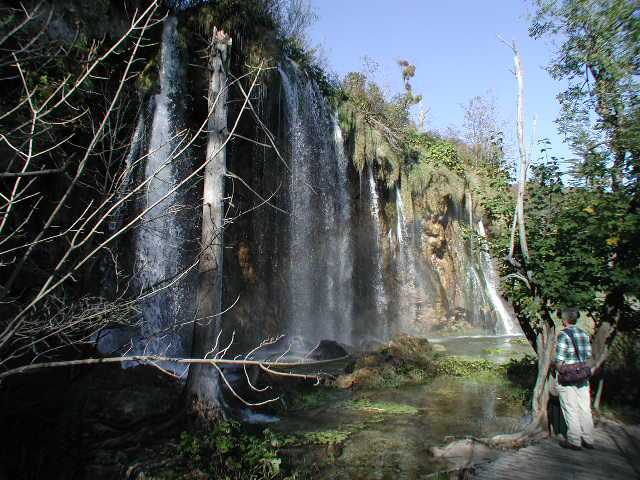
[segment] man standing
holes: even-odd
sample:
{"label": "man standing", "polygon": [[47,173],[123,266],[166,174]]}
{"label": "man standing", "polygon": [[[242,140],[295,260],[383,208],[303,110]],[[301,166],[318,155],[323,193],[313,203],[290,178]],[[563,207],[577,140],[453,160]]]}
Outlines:
{"label": "man standing", "polygon": [[[567,442],[561,443],[562,447],[579,450],[583,447],[589,449],[593,449],[593,425],[589,384],[589,380],[585,379],[576,383],[563,384],[559,381],[558,388],[561,408],[568,427]],[[579,315],[577,309],[571,308],[562,311],[563,329],[558,336],[556,349],[555,362],[556,367],[584,362],[591,358],[592,352],[588,334],[576,326],[577,320]]]}

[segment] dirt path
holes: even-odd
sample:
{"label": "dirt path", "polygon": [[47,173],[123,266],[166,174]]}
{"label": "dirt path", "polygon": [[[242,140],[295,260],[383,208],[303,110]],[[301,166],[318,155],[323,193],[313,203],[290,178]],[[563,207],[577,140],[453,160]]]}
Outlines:
{"label": "dirt path", "polygon": [[598,423],[594,437],[596,449],[577,451],[561,448],[556,439],[548,439],[516,451],[503,454],[493,462],[477,466],[472,478],[480,480],[512,479],[527,480],[574,480],[595,480],[640,479],[640,426],[628,426],[604,420]]}

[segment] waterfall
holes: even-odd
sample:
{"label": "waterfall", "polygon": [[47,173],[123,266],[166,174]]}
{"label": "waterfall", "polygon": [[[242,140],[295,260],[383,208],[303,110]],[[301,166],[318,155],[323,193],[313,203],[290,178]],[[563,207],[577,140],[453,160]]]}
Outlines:
{"label": "waterfall", "polygon": [[182,120],[178,106],[184,79],[180,51],[177,45],[177,18],[169,16],[164,22],[161,51],[160,90],[152,99],[154,108],[144,178],[149,180],[139,209],[144,209],[158,201],[163,200],[147,213],[142,222],[134,231],[135,251],[135,273],[136,285],[141,292],[147,292],[152,289],[163,289],[158,293],[140,302],[142,321],[140,336],[134,340],[132,353],[179,355],[190,349],[191,335],[189,329],[180,328],[180,319],[189,320],[188,314],[190,298],[183,284],[168,285],[188,267],[188,257],[185,251],[189,236],[189,230],[180,219],[183,199],[176,193],[169,194],[172,187],[180,180],[185,159],[174,157],[179,144],[175,139]]}
{"label": "waterfall", "polygon": [[[483,247],[481,250],[481,263],[484,274],[486,291],[488,293],[489,299],[494,308],[500,328],[500,332],[507,335],[520,333],[513,320],[497,290],[498,280],[494,265],[489,253]],[[482,238],[486,238],[486,234],[482,219],[478,223],[478,233]]]}
{"label": "waterfall", "polygon": [[370,212],[373,225],[375,249],[375,268],[373,282],[375,294],[376,311],[384,326],[381,333],[383,338],[388,338],[390,333],[389,330],[388,321],[385,317],[387,313],[387,301],[384,283],[384,265],[383,252],[381,242],[380,213],[380,207],[377,189],[371,166],[369,164],[367,172],[368,176],[369,192]]}
{"label": "waterfall", "polygon": [[404,210],[404,206],[400,190],[396,185],[395,193],[396,195],[396,215],[397,219],[396,232],[398,243],[399,258],[397,263],[400,295],[399,304],[400,311],[399,326],[400,331],[406,333],[410,333],[414,330],[417,311],[416,306],[418,299],[418,286],[416,283],[416,270],[415,266],[416,254],[411,238],[408,238]]}
{"label": "waterfall", "polygon": [[[342,316],[351,324],[353,306],[352,291],[353,260],[351,230],[351,207],[348,189],[348,169],[350,161],[345,154],[343,137],[336,114],[332,118],[334,136],[333,141],[338,164],[337,175],[338,185],[337,198],[339,211],[336,219],[338,224],[337,239],[337,273],[338,303],[340,307],[345,309]],[[349,338],[349,344],[354,340]]]}
{"label": "waterfall", "polygon": [[279,70],[282,81],[288,127],[291,175],[289,189],[290,196],[288,299],[289,316],[287,334],[301,338],[308,345],[323,339],[332,339],[348,344],[352,343],[353,324],[352,253],[350,227],[351,206],[347,189],[347,159],[343,150],[341,133],[329,106],[314,82],[308,80],[293,62],[287,62]]}

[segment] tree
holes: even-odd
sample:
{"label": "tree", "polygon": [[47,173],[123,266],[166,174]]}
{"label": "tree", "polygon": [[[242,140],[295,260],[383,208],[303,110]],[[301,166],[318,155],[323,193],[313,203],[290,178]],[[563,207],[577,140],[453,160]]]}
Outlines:
{"label": "tree", "polygon": [[[638,49],[637,40],[640,33],[637,3],[613,0],[591,1],[576,0],[551,1],[539,0],[537,15],[531,28],[531,35],[560,34],[563,42],[558,56],[548,69],[553,77],[569,79],[569,88],[558,97],[563,109],[557,123],[580,158],[573,169],[578,181],[571,187],[562,182],[556,158],[548,157],[548,148],[544,148],[545,161],[534,168],[533,180],[526,182],[527,155],[524,145],[524,120],[519,107],[520,179],[518,189],[517,221],[519,226],[520,252],[510,251],[507,277],[518,280],[508,289],[520,322],[529,339],[537,337],[538,376],[534,393],[534,421],[526,433],[543,432],[546,425],[545,394],[555,335],[555,323],[550,312],[556,307],[575,306],[587,311],[595,321],[597,350],[594,371],[607,357],[607,345],[618,330],[638,325],[638,248],[638,131],[632,120],[638,116]],[[522,103],[522,87],[518,54],[513,46],[520,88],[519,103]],[[525,188],[529,196],[526,215],[523,208]],[[527,437],[517,436],[515,442]]]}
{"label": "tree", "polygon": [[105,233],[118,210],[135,192],[117,197],[137,160],[128,165],[118,161],[129,146],[128,122],[136,111],[134,78],[144,51],[148,31],[162,20],[158,15],[159,3],[150,1],[144,9],[133,12],[123,30],[101,40],[90,40],[84,35],[58,38],[49,30],[56,8],[43,2],[34,3],[28,7],[14,9],[6,7],[0,44],[4,49],[0,61],[3,91],[0,125],[0,150],[3,154],[3,172],[0,176],[0,266],[1,271],[0,368],[5,369],[70,348],[81,349],[95,340],[97,333],[110,322],[130,325],[133,321],[132,304],[128,302],[107,303],[93,291],[78,292],[74,284],[85,277],[123,231]]}
{"label": "tree", "polygon": [[[188,389],[207,420],[219,413],[219,384],[221,380],[240,401],[249,402],[237,393],[222,372],[221,366],[259,369],[272,375],[319,380],[319,376],[283,372],[278,369],[295,367],[296,363],[259,361],[252,358],[260,348],[275,344],[280,338],[264,340],[242,357],[223,358],[233,343],[220,344],[221,276],[224,226],[234,221],[225,207],[225,179],[231,177],[251,190],[262,201],[255,208],[270,203],[239,177],[227,172],[225,151],[244,115],[251,115],[280,159],[275,140],[251,102],[264,69],[262,63],[256,67],[247,65],[237,77],[230,76],[227,61],[231,38],[214,28],[210,40],[196,35],[209,43],[208,99],[202,109],[195,109],[193,128],[160,135],[159,147],[146,147],[144,114],[156,81],[153,77],[157,53],[167,70],[179,62],[166,62],[162,45],[176,46],[177,34],[159,43],[148,41],[161,25],[173,33],[178,20],[154,0],[143,9],[116,15],[123,25],[100,40],[92,39],[82,25],[76,37],[59,39],[48,28],[57,11],[44,1],[18,9],[0,7],[7,15],[0,24],[0,83],[10,94],[0,98],[0,149],[3,165],[0,175],[0,368],[0,383],[7,377],[46,368],[134,361],[157,368],[166,374],[176,376],[165,365],[191,366]],[[143,323],[137,305],[181,281],[197,266],[199,273],[197,318],[180,318],[179,323],[195,323],[194,352],[179,358],[156,352],[134,355],[100,356],[95,347],[105,330],[121,327],[140,329]],[[186,206],[171,200],[175,194],[195,189],[203,184],[201,243],[186,269],[150,285],[129,287],[137,271],[123,273],[122,258],[130,247],[116,244],[119,240],[155,218],[173,216]],[[180,176],[161,175],[163,171],[183,162],[187,151],[202,143],[207,145],[200,162],[189,163]],[[103,263],[113,263],[115,298],[108,298],[97,285]],[[232,119],[228,113],[228,91],[233,88],[240,92],[239,109]],[[271,27],[272,18],[263,19],[261,3],[238,2]],[[162,149],[161,166],[149,169],[148,157]],[[163,184],[156,195],[147,195],[152,181]],[[175,113],[157,109],[165,121]],[[93,19],[101,22],[105,12],[98,11]],[[272,396],[255,404],[263,404],[278,400]],[[253,387],[248,373],[245,378],[253,391],[264,392]],[[199,18],[212,21],[206,10]]]}
{"label": "tree", "polygon": [[[208,97],[209,114],[208,123],[207,164],[204,170],[202,225],[202,254],[199,261],[198,298],[197,320],[194,330],[194,354],[204,357],[215,348],[218,321],[216,321],[222,310],[222,271],[224,220],[224,192],[226,168],[227,119],[228,77],[228,54],[232,41],[228,35],[214,27],[212,35],[209,56],[209,65],[210,75]],[[202,408],[206,410],[219,408],[218,389],[219,377],[204,366],[193,366],[189,373],[189,389],[199,402],[205,402]]]}
{"label": "tree", "polygon": [[[640,116],[640,85],[638,81],[640,69],[640,4],[623,0],[567,0],[559,1],[538,0],[536,15],[529,32],[534,37],[555,36],[561,39],[559,52],[547,69],[554,78],[567,80],[570,86],[557,97],[563,109],[557,123],[579,157],[574,166],[576,180],[584,182],[584,188],[575,193],[589,196],[590,209],[589,224],[596,222],[601,230],[608,233],[605,243],[609,246],[607,274],[597,278],[602,282],[598,287],[605,299],[594,313],[597,323],[612,322],[616,328],[629,329],[638,325],[638,313],[633,303],[640,293],[640,249],[637,240],[640,229],[639,207],[640,199],[640,131],[638,120]],[[597,227],[578,232],[586,240],[599,237]],[[616,224],[611,224],[611,218],[601,212],[611,213],[612,203],[616,211]]]}
{"label": "tree", "polygon": [[491,164],[497,166],[503,166],[504,157],[504,137],[502,129],[499,124],[497,108],[495,102],[495,98],[488,95],[483,96],[476,96],[469,100],[467,104],[463,106],[464,114],[464,118],[462,127],[464,132],[464,139],[471,148],[477,164]]}
{"label": "tree", "polygon": [[637,191],[640,134],[637,122],[640,112],[638,75],[640,71],[640,20],[638,16],[640,9],[637,2],[622,0],[568,0],[558,1],[538,0],[536,16],[529,32],[535,39],[544,36],[560,36],[563,40],[557,55],[547,69],[555,79],[565,79],[569,81],[569,88],[557,97],[563,109],[558,122],[561,131],[577,151],[601,154],[605,159],[612,189],[619,190],[628,182],[632,190]]}

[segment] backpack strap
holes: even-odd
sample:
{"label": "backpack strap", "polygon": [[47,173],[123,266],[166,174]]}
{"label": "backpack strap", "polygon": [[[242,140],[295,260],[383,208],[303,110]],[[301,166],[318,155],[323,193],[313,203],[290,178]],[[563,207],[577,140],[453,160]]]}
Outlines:
{"label": "backpack strap", "polygon": [[569,327],[568,329],[564,329],[563,332],[569,337],[573,344],[576,355],[580,363],[584,363],[581,357],[580,352],[578,348],[574,338],[573,333]]}

